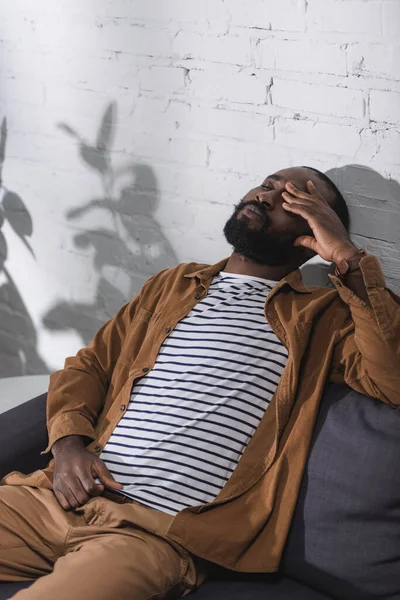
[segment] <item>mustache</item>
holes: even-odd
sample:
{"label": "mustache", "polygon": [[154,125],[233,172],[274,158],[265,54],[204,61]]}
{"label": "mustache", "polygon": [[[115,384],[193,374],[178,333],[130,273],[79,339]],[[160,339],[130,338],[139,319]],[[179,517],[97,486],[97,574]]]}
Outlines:
{"label": "mustache", "polygon": [[234,216],[238,216],[237,215],[243,208],[252,206],[257,208],[262,214],[262,218],[265,225],[269,223],[269,218],[267,212],[267,211],[264,205],[258,202],[254,201],[247,201],[241,200],[235,205],[234,206]]}

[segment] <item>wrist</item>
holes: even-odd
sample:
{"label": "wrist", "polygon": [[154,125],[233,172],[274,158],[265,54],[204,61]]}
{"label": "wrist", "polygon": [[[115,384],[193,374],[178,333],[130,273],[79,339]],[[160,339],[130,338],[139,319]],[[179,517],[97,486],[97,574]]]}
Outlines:
{"label": "wrist", "polygon": [[335,275],[341,278],[348,277],[352,273],[360,268],[360,263],[363,257],[368,254],[362,249],[357,249],[356,247],[355,252],[350,252],[342,255],[336,262]]}
{"label": "wrist", "polygon": [[335,256],[333,262],[337,265],[344,260],[348,261],[360,257],[359,250],[357,247],[352,244],[348,244],[348,245],[344,247],[337,251]]}
{"label": "wrist", "polygon": [[64,452],[69,451],[80,450],[85,448],[84,444],[83,437],[79,435],[72,435],[61,438],[54,443],[51,449],[53,456],[55,457]]}

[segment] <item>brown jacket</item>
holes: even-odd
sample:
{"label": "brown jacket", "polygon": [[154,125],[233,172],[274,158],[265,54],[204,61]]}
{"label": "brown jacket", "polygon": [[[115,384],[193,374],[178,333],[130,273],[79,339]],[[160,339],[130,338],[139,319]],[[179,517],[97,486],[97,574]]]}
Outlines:
{"label": "brown jacket", "polygon": [[[265,305],[266,318],[281,341],[288,349],[289,359],[273,399],[231,478],[212,503],[185,509],[176,515],[167,535],[199,556],[233,570],[255,572],[272,572],[278,568],[297,498],[320,400],[326,381],[345,382],[354,389],[391,405],[400,405],[400,298],[386,288],[384,278],[377,259],[370,255],[361,259],[361,268],[372,310],[335,276],[330,276],[337,289],[305,287],[298,269],[282,279],[268,295]],[[91,343],[74,357],[67,358],[64,368],[51,376],[47,410],[49,441],[48,452],[56,439],[76,433],[88,438],[88,449],[99,455],[129,405],[132,384],[152,369],[161,344],[176,325],[207,293],[212,277],[225,268],[228,258],[212,266],[192,263],[165,270],[149,279],[137,296],[99,330]],[[28,475],[13,472],[3,479],[4,484],[52,487],[52,460],[47,469]]]}

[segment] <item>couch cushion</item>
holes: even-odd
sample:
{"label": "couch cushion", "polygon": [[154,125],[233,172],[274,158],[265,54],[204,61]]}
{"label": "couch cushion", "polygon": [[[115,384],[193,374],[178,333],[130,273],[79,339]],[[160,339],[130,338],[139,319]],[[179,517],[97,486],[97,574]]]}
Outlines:
{"label": "couch cushion", "polygon": [[[236,580],[229,580],[223,579],[207,582],[197,591],[189,596],[195,600],[299,600],[330,600],[325,596],[313,591],[306,587],[290,580],[286,578],[271,578],[258,576],[254,577],[250,575],[241,577]],[[0,583],[0,600],[6,600],[10,598],[20,590],[31,585],[25,581],[24,583]],[[128,598],[125,600],[136,600]]]}
{"label": "couch cushion", "polygon": [[219,579],[207,582],[197,591],[188,597],[194,600],[329,600],[329,597],[285,577],[262,575],[242,575],[235,578],[227,580]]}
{"label": "couch cushion", "polygon": [[310,454],[281,567],[288,576],[340,599],[354,600],[371,598],[400,599],[400,409],[394,409],[375,399],[367,398],[344,385],[327,386],[319,413]]}
{"label": "couch cushion", "polygon": [[27,473],[43,467],[49,462],[49,455],[40,456],[40,452],[46,448],[48,440],[46,424],[46,402],[47,394],[45,393],[23,404],[17,406],[1,414],[0,423],[0,479],[10,472],[15,470]]}
{"label": "couch cushion", "polygon": [[0,583],[0,600],[7,600],[13,597],[18,591],[28,587],[32,584],[29,580],[28,582],[14,582],[10,583],[6,582],[4,583]]}

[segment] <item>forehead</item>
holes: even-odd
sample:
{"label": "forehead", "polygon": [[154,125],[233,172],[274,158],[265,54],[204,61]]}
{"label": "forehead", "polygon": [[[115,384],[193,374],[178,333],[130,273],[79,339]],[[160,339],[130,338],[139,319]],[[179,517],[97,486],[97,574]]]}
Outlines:
{"label": "forehead", "polygon": [[282,181],[284,185],[290,181],[298,188],[303,191],[307,191],[306,185],[307,181],[311,180],[319,192],[329,201],[332,197],[332,191],[329,185],[318,176],[318,174],[303,167],[292,167],[290,168],[282,169],[268,176],[267,178],[271,178],[278,181]]}

